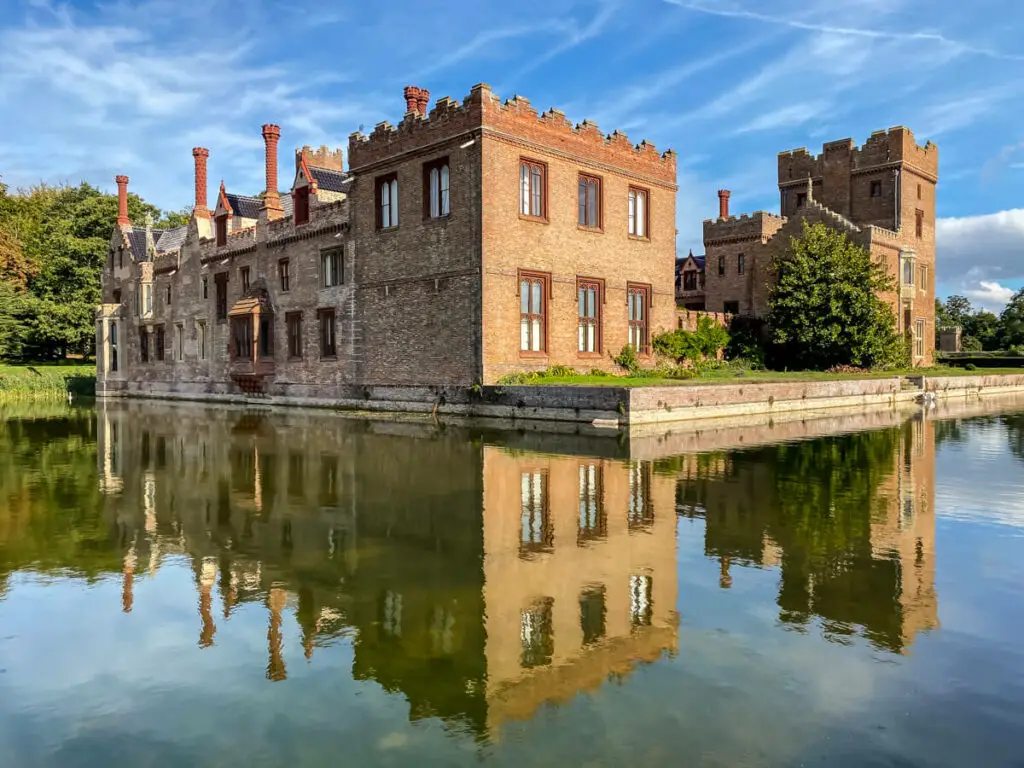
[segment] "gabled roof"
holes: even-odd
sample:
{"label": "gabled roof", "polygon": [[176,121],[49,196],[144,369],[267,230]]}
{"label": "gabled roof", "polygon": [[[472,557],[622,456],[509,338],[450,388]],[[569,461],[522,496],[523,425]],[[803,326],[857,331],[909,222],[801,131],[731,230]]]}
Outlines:
{"label": "gabled roof", "polygon": [[318,188],[322,190],[336,192],[347,192],[351,182],[351,177],[347,174],[341,171],[313,166],[307,166],[310,174],[316,183]]}
{"label": "gabled roof", "polygon": [[[157,254],[179,250],[186,238],[188,226],[187,225],[166,229],[150,229]],[[134,260],[139,262],[150,261],[150,255],[147,246],[145,227],[132,227],[130,231],[125,232]]]}
{"label": "gabled roof", "polygon": [[[263,199],[257,196],[238,195],[233,193],[225,192],[225,196],[235,216],[247,219],[258,219],[259,213],[263,206]],[[279,194],[285,217],[292,215],[292,204],[291,193],[284,192]]]}

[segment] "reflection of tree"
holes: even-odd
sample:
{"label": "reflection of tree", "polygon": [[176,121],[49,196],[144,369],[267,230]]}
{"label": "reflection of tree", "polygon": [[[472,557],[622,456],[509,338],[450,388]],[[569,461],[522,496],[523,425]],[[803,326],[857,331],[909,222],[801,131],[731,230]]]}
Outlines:
{"label": "reflection of tree", "polygon": [[764,563],[766,540],[781,548],[781,583],[778,601],[782,621],[800,627],[816,616],[822,619],[827,637],[841,642],[854,624],[864,627],[867,635],[881,646],[895,650],[902,648],[902,619],[899,599],[900,561],[875,555],[872,546],[872,523],[884,519],[898,500],[887,496],[883,487],[897,466],[901,442],[899,428],[773,446],[735,454],[722,465],[727,473],[720,479],[695,473],[695,479],[681,484],[676,500],[692,514],[706,517],[706,552],[722,561],[721,585],[732,583],[727,571],[731,563]]}
{"label": "reflection of tree", "polygon": [[1009,446],[1011,453],[1020,460],[1024,462],[1024,413],[1018,413],[1001,417],[1002,424],[1006,428],[1008,436]]}

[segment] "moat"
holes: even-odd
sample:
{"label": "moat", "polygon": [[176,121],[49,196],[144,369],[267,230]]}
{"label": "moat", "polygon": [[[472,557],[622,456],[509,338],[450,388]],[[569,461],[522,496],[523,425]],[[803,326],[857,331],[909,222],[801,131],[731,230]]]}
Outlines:
{"label": "moat", "polygon": [[5,766],[601,765],[1021,765],[1024,761],[1024,644],[1024,397],[794,422],[661,435],[609,437],[577,428],[413,421],[363,421],[317,411],[278,411],[134,401],[96,405],[0,405],[0,752]]}

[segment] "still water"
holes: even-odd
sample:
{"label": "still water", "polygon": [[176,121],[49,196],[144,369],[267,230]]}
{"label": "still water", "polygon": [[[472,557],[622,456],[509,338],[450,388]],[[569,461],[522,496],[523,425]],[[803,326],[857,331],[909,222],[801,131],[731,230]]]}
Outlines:
{"label": "still water", "polygon": [[474,425],[356,421],[325,413],[255,411],[153,403],[0,408],[0,758],[4,766],[635,765],[1023,765],[1024,743],[1024,400],[735,427],[720,426],[631,439]]}

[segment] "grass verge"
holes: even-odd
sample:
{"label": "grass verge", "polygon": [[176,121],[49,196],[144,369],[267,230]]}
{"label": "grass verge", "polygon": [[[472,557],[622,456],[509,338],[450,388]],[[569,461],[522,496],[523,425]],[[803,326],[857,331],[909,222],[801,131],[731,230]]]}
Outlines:
{"label": "grass verge", "polygon": [[96,368],[92,365],[39,364],[35,365],[0,365],[0,399],[66,398],[68,393],[78,396],[91,396],[95,394]]}

